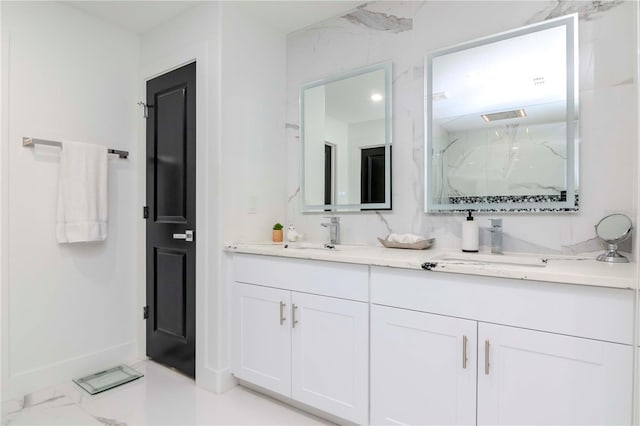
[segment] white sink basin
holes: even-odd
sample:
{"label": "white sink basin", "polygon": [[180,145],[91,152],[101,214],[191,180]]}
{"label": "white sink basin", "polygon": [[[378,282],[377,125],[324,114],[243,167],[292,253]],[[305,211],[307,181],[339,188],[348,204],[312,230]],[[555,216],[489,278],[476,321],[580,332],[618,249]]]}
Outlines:
{"label": "white sink basin", "polygon": [[339,244],[333,245],[326,243],[300,242],[295,242],[282,245],[284,250],[317,250],[327,252],[345,251],[349,250],[360,249],[366,246],[358,245],[347,245]]}
{"label": "white sink basin", "polygon": [[507,254],[509,255],[498,254],[464,253],[447,253],[435,257],[433,261],[441,261],[459,264],[480,265],[486,264],[493,265],[503,265],[527,267],[547,267],[547,259],[541,256],[521,255]]}

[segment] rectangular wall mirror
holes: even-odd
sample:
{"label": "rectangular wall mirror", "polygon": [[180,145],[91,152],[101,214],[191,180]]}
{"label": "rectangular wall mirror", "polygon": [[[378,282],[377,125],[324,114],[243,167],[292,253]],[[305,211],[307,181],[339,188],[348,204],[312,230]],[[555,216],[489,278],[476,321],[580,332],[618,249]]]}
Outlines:
{"label": "rectangular wall mirror", "polygon": [[435,51],[427,55],[425,61],[425,211],[430,212],[463,211],[578,211],[578,159],[577,144],[578,112],[577,15],[570,15]]}
{"label": "rectangular wall mirror", "polygon": [[303,86],[300,93],[301,137],[301,195],[303,212],[380,210],[391,209],[391,63],[386,63],[361,69]]}

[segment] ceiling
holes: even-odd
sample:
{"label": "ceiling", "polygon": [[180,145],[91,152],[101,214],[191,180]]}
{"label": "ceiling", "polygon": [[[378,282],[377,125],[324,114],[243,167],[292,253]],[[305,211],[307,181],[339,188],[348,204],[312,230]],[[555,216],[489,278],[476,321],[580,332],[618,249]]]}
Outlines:
{"label": "ceiling", "polygon": [[[490,42],[465,48],[432,57],[433,119],[449,131],[455,131],[515,123],[528,124],[566,121],[567,110],[567,76],[573,73],[567,69],[567,44],[564,25],[545,29],[536,29],[532,32],[495,41],[495,36]],[[490,124],[481,119],[481,114],[512,111],[524,108],[526,116]]]}
{"label": "ceiling", "polygon": [[[384,119],[386,110],[384,101],[385,89],[385,70],[380,69],[351,77],[331,82],[317,88],[324,90],[326,114],[341,122],[348,124]],[[381,98],[377,101],[372,100],[373,94],[378,94]]]}
{"label": "ceiling", "polygon": [[[66,1],[65,3],[89,14],[100,18],[112,24],[139,34],[146,32],[158,25],[163,23],[182,13],[188,9],[204,2],[202,1],[171,1],[137,0],[135,1]],[[234,1],[234,4],[249,14],[285,33],[289,33],[332,17],[345,13],[363,3],[363,1],[322,0],[308,1],[273,1],[263,0],[261,1]]]}

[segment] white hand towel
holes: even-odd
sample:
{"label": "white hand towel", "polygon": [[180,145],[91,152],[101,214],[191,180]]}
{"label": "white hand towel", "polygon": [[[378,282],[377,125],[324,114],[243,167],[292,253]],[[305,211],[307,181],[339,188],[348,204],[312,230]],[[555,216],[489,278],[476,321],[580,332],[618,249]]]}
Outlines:
{"label": "white hand towel", "polygon": [[68,243],[106,240],[107,234],[107,171],[108,151],[106,147],[92,144],[69,142],[63,142],[60,158],[58,197],[57,226],[57,242],[62,243]]}
{"label": "white hand towel", "polygon": [[388,236],[387,240],[391,242],[402,243],[414,243],[416,242],[425,240],[426,239],[422,237],[414,234],[398,234],[392,233]]}

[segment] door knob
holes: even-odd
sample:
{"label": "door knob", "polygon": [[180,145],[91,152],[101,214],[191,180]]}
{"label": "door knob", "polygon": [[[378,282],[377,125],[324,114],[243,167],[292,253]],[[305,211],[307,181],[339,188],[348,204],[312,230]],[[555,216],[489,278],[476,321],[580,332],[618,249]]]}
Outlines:
{"label": "door knob", "polygon": [[186,230],[184,234],[180,234],[174,233],[173,235],[173,239],[182,240],[184,240],[188,242],[192,242],[193,240],[193,230]]}

